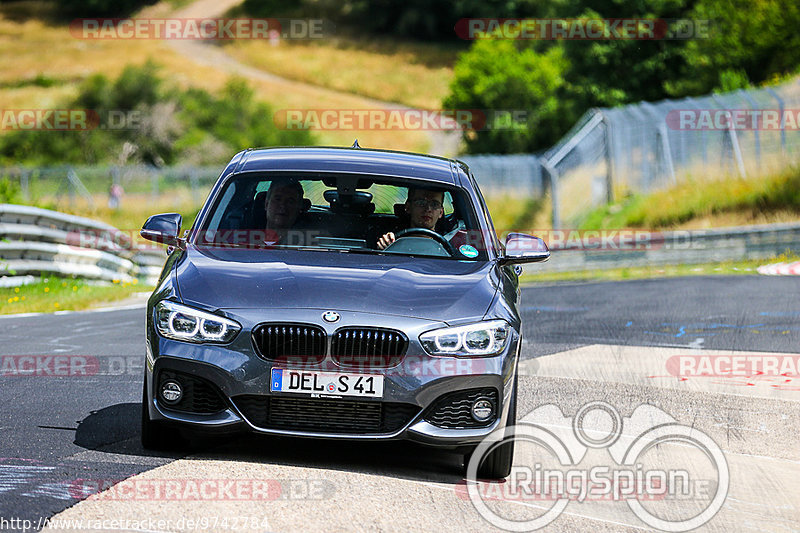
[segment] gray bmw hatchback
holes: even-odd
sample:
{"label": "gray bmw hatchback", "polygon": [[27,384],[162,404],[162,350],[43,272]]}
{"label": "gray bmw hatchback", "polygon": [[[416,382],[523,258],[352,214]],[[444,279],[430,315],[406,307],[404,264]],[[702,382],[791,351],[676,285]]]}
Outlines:
{"label": "gray bmw hatchback", "polygon": [[[512,232],[503,244],[498,240],[488,210],[469,168],[459,161],[416,154],[354,148],[281,148],[248,150],[235,155],[216,182],[191,228],[182,233],[179,214],[152,215],[141,229],[142,237],[168,245],[168,259],[147,307],[146,354],[142,412],[142,442],[147,449],[172,446],[182,428],[226,433],[240,431],[310,438],[375,440],[406,439],[468,455],[485,436],[516,421],[516,371],[522,342],[519,309],[518,264],[547,260],[550,251],[539,238]],[[477,473],[483,478],[501,478],[510,474],[514,442],[505,442],[485,457]]]}

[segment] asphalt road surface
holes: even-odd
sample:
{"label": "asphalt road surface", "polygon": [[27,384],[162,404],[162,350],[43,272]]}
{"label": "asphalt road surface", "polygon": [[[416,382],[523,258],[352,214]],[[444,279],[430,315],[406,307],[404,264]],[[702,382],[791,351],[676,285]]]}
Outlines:
{"label": "asphalt road surface", "polygon": [[[459,472],[461,457],[402,443],[360,444],[247,436],[198,443],[184,455],[147,452],[138,445],[143,349],[143,309],[139,309],[0,318],[0,530],[49,528],[74,531],[99,528],[148,531],[475,531],[498,530],[499,520],[535,520],[554,505],[553,501],[524,497],[508,489],[515,484],[477,484],[485,506],[480,514]],[[721,451],[730,479],[722,507],[700,530],[737,531],[790,531],[800,529],[800,439],[800,381],[795,367],[800,349],[800,278],[746,276],[682,278],[604,283],[570,283],[530,286],[522,291],[526,340],[520,367],[519,419],[550,428],[566,445],[574,433],[571,419],[590,402],[603,401],[608,416],[585,408],[589,442],[603,441],[603,429],[617,412],[623,421],[621,443],[636,426],[670,422],[710,437],[705,444]],[[669,517],[671,527],[712,505],[721,486],[719,464],[685,443],[662,442],[643,461],[653,468],[692,471],[694,492],[684,499],[651,500],[643,506],[652,514],[634,513],[624,500],[598,496],[570,502],[543,530],[639,531],[653,529],[646,516]],[[573,467],[583,472],[609,461],[614,445],[569,449]],[[540,445],[518,441],[515,469],[549,464]],[[700,375],[703,363],[739,358],[747,371],[710,377]],[[215,485],[215,497],[193,493],[205,481]],[[749,365],[767,361],[778,366],[761,373]],[[38,370],[33,375],[14,372],[32,365]]]}

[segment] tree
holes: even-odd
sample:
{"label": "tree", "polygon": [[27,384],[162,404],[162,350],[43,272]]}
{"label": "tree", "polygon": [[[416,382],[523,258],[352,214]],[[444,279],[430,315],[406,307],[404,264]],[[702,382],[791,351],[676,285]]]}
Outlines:
{"label": "tree", "polygon": [[681,51],[686,63],[681,75],[666,84],[669,94],[678,97],[705,94],[717,89],[734,89],[753,84],[758,85],[776,78],[797,73],[800,63],[800,5],[794,0],[763,0],[756,2],[745,0],[701,0],[690,14],[690,18],[711,21],[709,38],[690,40]]}
{"label": "tree", "polygon": [[553,47],[543,53],[539,53],[528,47],[519,47],[514,41],[495,39],[477,40],[468,53],[462,54],[454,70],[454,78],[451,84],[451,92],[444,102],[445,109],[463,109],[487,111],[498,110],[522,110],[527,114],[526,121],[511,128],[495,129],[498,124],[487,124],[487,129],[474,132],[467,132],[465,138],[469,153],[501,153],[531,151],[546,145],[577,117],[560,114],[559,96],[564,88],[563,74],[567,67],[561,47]]}

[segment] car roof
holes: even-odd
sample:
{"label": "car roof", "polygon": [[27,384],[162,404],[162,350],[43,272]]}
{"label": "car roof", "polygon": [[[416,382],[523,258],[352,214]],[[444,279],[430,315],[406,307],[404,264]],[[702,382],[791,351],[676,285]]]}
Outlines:
{"label": "car roof", "polygon": [[305,147],[283,148],[250,149],[242,153],[234,172],[279,171],[315,171],[370,174],[436,181],[452,185],[461,185],[454,174],[463,164],[447,158],[405,152],[358,148],[326,147]]}

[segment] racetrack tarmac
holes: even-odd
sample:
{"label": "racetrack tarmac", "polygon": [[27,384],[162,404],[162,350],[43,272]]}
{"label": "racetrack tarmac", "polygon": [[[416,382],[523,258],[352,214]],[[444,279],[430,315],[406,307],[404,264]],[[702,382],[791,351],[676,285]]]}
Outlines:
{"label": "racetrack tarmac", "polygon": [[[490,513],[479,514],[460,473],[461,457],[404,443],[351,443],[247,436],[210,440],[185,456],[146,452],[138,445],[144,320],[141,309],[0,319],[0,344],[4,358],[19,363],[19,356],[92,356],[96,370],[90,376],[2,375],[0,427],[0,518],[27,518],[35,528],[43,518],[84,521],[52,523],[76,531],[101,519],[119,521],[93,524],[140,530],[219,531],[474,531],[499,530],[497,518],[532,521],[554,505],[554,501],[509,491],[513,484],[478,484]],[[522,292],[526,341],[520,366],[519,420],[558,436],[570,453],[572,472],[619,464],[612,455],[615,445],[573,448],[574,416],[592,402],[600,402],[623,419],[616,444],[635,440],[638,429],[659,425],[686,428],[690,435],[706,435],[721,452],[731,481],[720,510],[700,530],[739,531],[783,531],[796,529],[800,519],[796,494],[800,493],[800,446],[796,437],[800,422],[800,380],[785,365],[797,362],[800,279],[742,276],[527,286]],[[692,473],[694,491],[684,498],[645,498],[645,509],[679,524],[710,505],[720,480],[711,456],[684,442],[663,442],[640,457],[647,469]],[[543,531],[623,531],[654,529],[622,499],[590,495],[581,501],[572,501]],[[514,464],[519,471],[560,467],[552,454],[533,442],[519,443]],[[602,440],[606,416],[595,410],[585,416],[587,433]],[[739,364],[747,371],[705,376],[701,369]],[[746,370],[773,363],[785,373]],[[86,498],[100,487],[108,490]]]}

